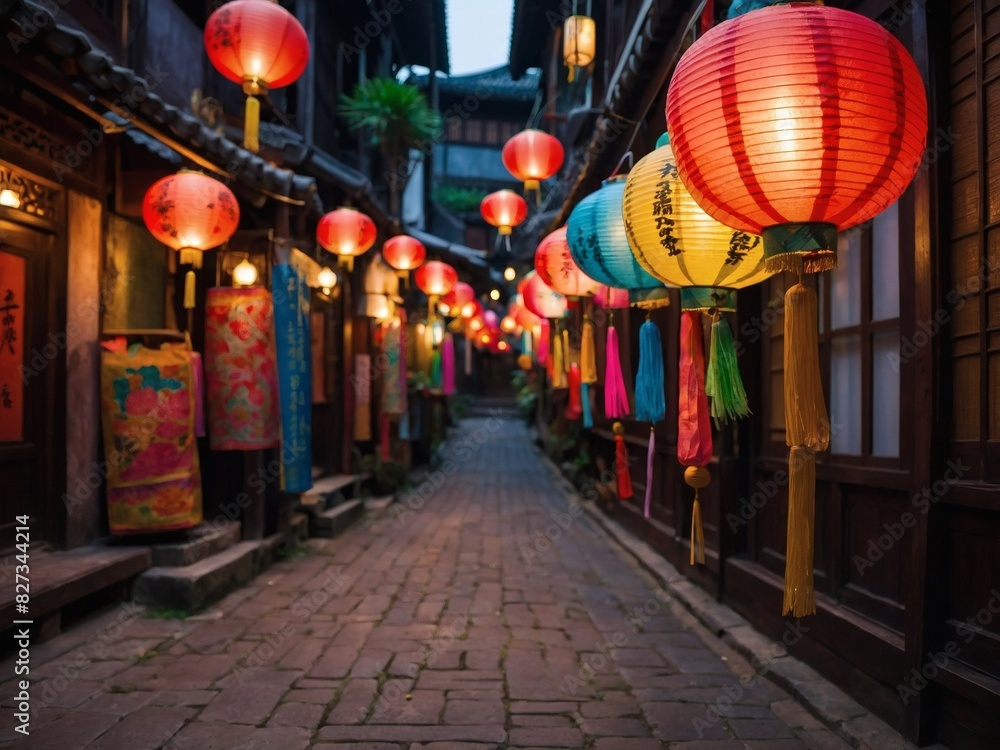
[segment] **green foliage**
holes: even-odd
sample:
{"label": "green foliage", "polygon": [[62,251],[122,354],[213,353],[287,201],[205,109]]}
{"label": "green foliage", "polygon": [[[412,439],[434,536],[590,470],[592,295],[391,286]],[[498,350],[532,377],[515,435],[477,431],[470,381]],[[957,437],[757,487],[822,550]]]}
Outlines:
{"label": "green foliage", "polygon": [[516,390],[516,400],[519,411],[529,426],[533,423],[537,404],[537,374],[518,369],[513,372],[511,380],[512,385]]}
{"label": "green foliage", "polygon": [[457,394],[450,397],[448,401],[452,423],[456,424],[467,416],[472,404],[473,400],[471,396],[467,394]]}
{"label": "green foliage", "polygon": [[410,470],[407,464],[395,461],[382,461],[381,452],[377,451],[373,454],[361,456],[359,451],[355,448],[355,453],[360,459],[361,470],[372,475],[380,491],[393,493],[410,486],[409,472]]}
{"label": "green foliage", "polygon": [[455,213],[473,212],[478,211],[486,191],[463,187],[448,185],[440,185],[435,189],[434,196],[435,201],[445,208]]}

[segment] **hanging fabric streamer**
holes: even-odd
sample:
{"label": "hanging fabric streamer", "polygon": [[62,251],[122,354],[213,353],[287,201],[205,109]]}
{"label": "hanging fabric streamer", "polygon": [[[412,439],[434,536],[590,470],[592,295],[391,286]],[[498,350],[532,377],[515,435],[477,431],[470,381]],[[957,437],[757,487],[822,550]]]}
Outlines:
{"label": "hanging fabric streamer", "polygon": [[570,365],[568,376],[569,399],[566,411],[566,415],[567,419],[574,420],[578,419],[582,415],[581,392],[581,373],[579,365],[575,362]]}
{"label": "hanging fabric streamer", "polygon": [[711,414],[717,424],[748,417],[751,413],[742,379],[739,370],[736,351],[731,328],[726,320],[717,313],[711,329],[711,339],[709,361],[706,377],[706,393],[711,399]]}
{"label": "hanging fabric streamer", "polygon": [[664,366],[661,339],[657,325],[647,318],[646,322],[640,327],[640,353],[635,393],[636,419],[653,423],[663,420],[665,412]]}
{"label": "hanging fabric streamer", "polygon": [[450,333],[446,333],[442,345],[443,391],[445,395],[453,395],[455,392],[455,356],[453,335]]}
{"label": "hanging fabric streamer", "polygon": [[617,331],[612,323],[608,328],[606,351],[605,391],[605,416],[610,419],[628,416],[629,412],[629,403],[621,367]]}
{"label": "hanging fabric streamer", "polygon": [[613,430],[616,447],[615,467],[619,499],[625,501],[633,496],[633,492],[629,470],[629,464],[627,448],[624,437],[624,426],[619,422],[614,422]]}
{"label": "hanging fabric streamer", "polygon": [[813,570],[814,557],[815,475],[815,452],[829,449],[830,427],[821,380],[818,353],[817,297],[814,290],[799,283],[787,290],[785,297],[785,348],[784,352],[786,443],[789,447],[789,496],[786,561],[783,613],[799,617],[815,613]]}
{"label": "hanging fabric streamer", "polygon": [[440,390],[442,383],[442,355],[440,349],[435,349],[432,354],[430,366],[430,378],[432,390]]}
{"label": "hanging fabric streamer", "polygon": [[547,365],[550,346],[550,325],[547,320],[543,320],[539,328],[537,351],[537,361],[539,365],[543,367]]}
{"label": "hanging fabric streamer", "polygon": [[699,491],[710,484],[711,476],[705,467],[711,462],[713,447],[709,411],[705,389],[705,369],[701,313],[697,311],[684,311],[681,318],[679,377],[678,427],[677,452],[679,462],[689,468],[685,472],[685,482],[696,491],[692,512],[691,549],[691,564],[704,564],[704,534],[702,526]]}
{"label": "hanging fabric streamer", "polygon": [[571,357],[570,337],[568,329],[563,329],[561,336],[562,340],[563,362],[563,366],[564,372],[569,373],[572,358]]}
{"label": "hanging fabric streamer", "polygon": [[563,338],[558,332],[552,337],[553,347],[553,353],[551,363],[550,373],[553,389],[567,388],[566,373],[564,366]]}
{"label": "hanging fabric streamer", "polygon": [[464,373],[467,377],[472,375],[472,343],[467,337],[464,341]]}
{"label": "hanging fabric streamer", "polygon": [[655,448],[655,427],[651,424],[650,429],[647,453],[646,480],[644,503],[644,518],[648,519],[650,516],[650,512],[653,483],[653,479]]}
{"label": "hanging fabric streamer", "polygon": [[594,424],[593,419],[593,411],[591,401],[590,388],[590,384],[586,382],[581,382],[581,397],[582,419],[584,428],[589,429],[593,428]]}

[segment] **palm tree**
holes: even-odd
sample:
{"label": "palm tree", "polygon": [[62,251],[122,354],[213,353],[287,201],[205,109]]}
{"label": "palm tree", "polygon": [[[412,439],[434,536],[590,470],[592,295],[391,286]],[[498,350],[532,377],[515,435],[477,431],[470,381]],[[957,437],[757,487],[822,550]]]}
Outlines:
{"label": "palm tree", "polygon": [[400,198],[411,173],[410,150],[417,149],[426,153],[440,137],[442,130],[442,117],[430,107],[424,95],[413,86],[387,78],[372,78],[358,85],[351,96],[342,95],[339,110],[352,131],[367,130],[371,136],[371,145],[377,148],[384,158],[390,193],[390,213],[395,216],[400,216]]}

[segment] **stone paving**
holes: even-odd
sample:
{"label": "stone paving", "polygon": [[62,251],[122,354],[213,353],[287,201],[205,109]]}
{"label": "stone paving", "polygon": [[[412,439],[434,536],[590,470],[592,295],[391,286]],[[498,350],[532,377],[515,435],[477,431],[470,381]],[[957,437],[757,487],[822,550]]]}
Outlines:
{"label": "stone paving", "polygon": [[126,603],[32,650],[33,716],[31,736],[20,740],[11,730],[13,660],[0,666],[3,719],[0,747],[41,749],[167,750],[485,750],[489,748],[588,748],[592,750],[738,750],[843,750],[848,747],[778,688],[754,675],[747,662],[701,627],[568,501],[515,417],[468,419],[451,439],[444,464],[403,501],[330,542],[310,541],[305,554],[279,563],[210,610],[183,620],[158,619]]}

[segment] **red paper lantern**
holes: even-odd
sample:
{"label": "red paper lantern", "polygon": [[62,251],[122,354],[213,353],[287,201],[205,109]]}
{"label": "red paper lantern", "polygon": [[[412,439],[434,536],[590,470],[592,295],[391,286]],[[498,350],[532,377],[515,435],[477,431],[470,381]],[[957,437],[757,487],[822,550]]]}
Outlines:
{"label": "red paper lantern", "polygon": [[594,300],[597,307],[604,309],[619,309],[628,308],[630,304],[630,295],[628,290],[602,285],[600,289],[595,293]]}
{"label": "red paper lantern", "polygon": [[439,297],[447,294],[453,290],[458,282],[457,272],[452,266],[440,261],[429,261],[416,270],[414,275],[415,281],[419,289],[429,297]]}
{"label": "red paper lantern", "polygon": [[512,191],[505,189],[489,194],[482,200],[480,208],[482,217],[492,226],[497,227],[500,235],[510,235],[513,227],[520,225],[526,219],[528,211],[527,205],[524,199]]}
{"label": "red paper lantern", "polygon": [[535,326],[539,325],[545,320],[540,318],[524,306],[521,295],[517,294],[511,302],[509,308],[509,314],[516,322],[521,327],[529,330],[533,330]]}
{"label": "red paper lantern", "polygon": [[258,148],[257,127],[259,120],[259,104],[254,97],[293,83],[301,76],[307,66],[310,54],[308,37],[303,27],[291,13],[276,3],[265,0],[234,0],[223,5],[211,14],[205,25],[204,42],[208,56],[214,67],[229,80],[241,84],[248,97],[244,145],[255,152]]}
{"label": "red paper lantern", "polygon": [[317,227],[317,241],[325,249],[343,259],[349,270],[353,268],[353,259],[367,252],[375,243],[377,236],[376,226],[370,217],[358,211],[348,208],[340,208],[322,216]]}
{"label": "red paper lantern", "polygon": [[143,219],[148,229],[158,241],[182,253],[181,263],[194,263],[200,266],[201,252],[225,244],[238,228],[240,216],[239,204],[231,190],[223,183],[202,173],[185,171],[160,179],[148,189],[143,202]]}
{"label": "red paper lantern", "polygon": [[459,316],[464,319],[471,319],[482,315],[484,311],[483,305],[477,299],[473,299],[459,307]]}
{"label": "red paper lantern", "polygon": [[476,314],[475,307],[472,303],[476,301],[475,291],[469,284],[459,281],[451,292],[443,296],[440,303],[443,313],[454,317],[462,316],[468,318]]}
{"label": "red paper lantern", "polygon": [[517,179],[523,181],[525,191],[540,191],[540,182],[555,175],[563,164],[565,155],[563,147],[558,139],[542,131],[529,129],[517,134],[507,141],[502,150],[502,161],[507,170]]}
{"label": "red paper lantern", "polygon": [[566,315],[567,309],[567,301],[565,297],[548,287],[535,270],[526,274],[518,286],[518,290],[522,297],[522,302],[526,309],[540,318],[547,319],[560,319]]}
{"label": "red paper lantern", "polygon": [[571,297],[593,296],[602,285],[584,274],[571,255],[567,239],[567,229],[563,226],[545,237],[537,247],[534,258],[535,269],[543,282],[557,293]]}
{"label": "red paper lantern", "polygon": [[819,253],[812,271],[835,266],[836,232],[860,224],[884,210],[902,194],[920,166],[927,136],[927,104],[924,84],[915,62],[900,42],[879,24],[854,12],[824,6],[792,4],[756,10],[720,24],[690,47],[678,64],[670,84],[667,117],[681,179],[704,211],[727,226],[763,236],[769,262],[778,255],[812,249]]}
{"label": "red paper lantern", "polygon": [[401,276],[420,266],[426,258],[426,249],[423,244],[414,238],[406,235],[399,235],[388,240],[383,245],[382,254],[386,262],[395,269],[401,272]]}

